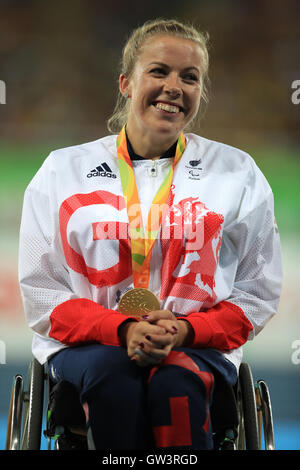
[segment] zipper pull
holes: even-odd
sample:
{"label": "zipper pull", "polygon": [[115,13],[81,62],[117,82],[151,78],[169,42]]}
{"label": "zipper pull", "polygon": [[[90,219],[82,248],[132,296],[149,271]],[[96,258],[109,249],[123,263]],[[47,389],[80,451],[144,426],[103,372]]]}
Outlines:
{"label": "zipper pull", "polygon": [[148,170],[149,176],[154,177],[158,176],[157,175],[157,163],[154,159],[154,161],[152,161],[152,166],[148,168]]}

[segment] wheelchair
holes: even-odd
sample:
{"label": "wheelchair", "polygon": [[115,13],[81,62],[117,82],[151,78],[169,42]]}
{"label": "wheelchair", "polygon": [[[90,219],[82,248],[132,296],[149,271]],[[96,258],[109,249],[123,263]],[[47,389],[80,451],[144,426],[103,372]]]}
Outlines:
{"label": "wheelchair", "polygon": [[[48,450],[88,450],[84,413],[80,403],[78,394],[74,386],[66,381],[55,385],[50,382],[47,365],[43,366],[34,358],[29,365],[26,382],[20,373],[14,377],[11,393],[7,427],[6,450],[40,450],[42,433],[43,417],[47,417],[44,433],[48,443]],[[268,387],[264,380],[259,380],[254,384],[251,368],[248,363],[243,362],[240,367],[237,384],[233,387],[226,383],[216,381],[210,410],[215,450],[275,450],[273,422],[270,395]],[[262,441],[264,435],[264,448]]]}

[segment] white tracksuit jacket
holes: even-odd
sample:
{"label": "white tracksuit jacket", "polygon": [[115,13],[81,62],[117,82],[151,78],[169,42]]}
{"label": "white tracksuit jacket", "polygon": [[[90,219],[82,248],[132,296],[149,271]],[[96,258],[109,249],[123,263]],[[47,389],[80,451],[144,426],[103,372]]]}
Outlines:
{"label": "white tracksuit jacket", "polygon": [[[282,278],[280,244],[273,208],[273,195],[269,185],[251,157],[238,149],[191,134],[186,134],[187,144],[185,152],[175,169],[168,205],[159,236],[155,243],[152,255],[149,287],[161,300],[161,307],[187,319],[193,327],[194,337],[191,347],[208,347],[218,349],[239,368],[242,356],[241,345],[256,335],[276,312],[280,296]],[[132,286],[130,241],[128,237],[128,218],[123,195],[117,159],[115,134],[89,143],[58,150],[50,154],[28,186],[25,193],[20,235],[19,278],[26,317],[30,326],[34,331],[33,354],[42,363],[61,348],[90,341],[119,345],[117,328],[127,317],[117,311],[119,297]],[[172,157],[158,160],[134,160],[133,164],[144,220],[147,216],[153,197],[172,164]]]}

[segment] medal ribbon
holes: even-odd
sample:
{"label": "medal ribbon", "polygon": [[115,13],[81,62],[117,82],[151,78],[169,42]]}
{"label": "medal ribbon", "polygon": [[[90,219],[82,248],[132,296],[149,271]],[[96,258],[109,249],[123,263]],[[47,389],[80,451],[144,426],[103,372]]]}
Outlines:
{"label": "medal ribbon", "polygon": [[124,125],[117,139],[117,150],[118,162],[123,192],[125,199],[129,223],[129,234],[131,241],[132,267],[134,287],[148,287],[149,282],[151,253],[161,225],[163,211],[168,198],[173,177],[174,169],[181,157],[186,147],[186,139],[182,132],[178,139],[175,155],[172,166],[153,199],[148,216],[146,229],[144,229],[142,215],[136,182],[131,160],[128,152],[125,127]]}

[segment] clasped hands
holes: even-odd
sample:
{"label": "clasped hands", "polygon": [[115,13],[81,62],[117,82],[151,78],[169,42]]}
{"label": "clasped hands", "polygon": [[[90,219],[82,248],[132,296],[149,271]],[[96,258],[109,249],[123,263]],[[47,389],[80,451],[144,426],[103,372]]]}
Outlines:
{"label": "clasped hands", "polygon": [[183,346],[190,332],[190,326],[188,322],[184,320],[178,320],[170,310],[155,310],[144,316],[137,322],[133,321],[126,324],[124,331],[122,333],[124,346],[126,346],[128,355],[131,360],[135,361],[137,365],[144,367],[145,366],[158,364],[165,359],[174,347]]}

